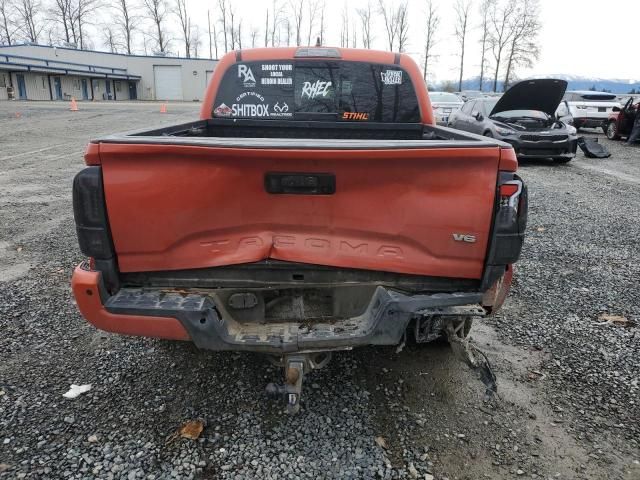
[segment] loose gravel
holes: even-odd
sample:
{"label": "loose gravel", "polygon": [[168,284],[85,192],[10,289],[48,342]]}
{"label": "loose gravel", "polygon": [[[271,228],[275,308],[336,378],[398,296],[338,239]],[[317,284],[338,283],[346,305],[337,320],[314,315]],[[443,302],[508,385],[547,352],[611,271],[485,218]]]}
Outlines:
{"label": "loose gravel", "polygon": [[[408,346],[398,354],[391,348],[366,348],[334,355],[332,363],[305,379],[303,412],[293,418],[263,392],[267,382],[280,381],[281,372],[258,355],[203,352],[189,344],[117,336],[94,330],[77,312],[69,287],[70,272],[82,258],[77,248],[70,201],[71,178],[81,167],[81,152],[88,138],[107,132],[189,120],[197,116],[198,105],[170,103],[168,115],[160,115],[156,104],[80,104],[80,112],[68,112],[64,104],[0,102],[0,265],[0,478],[215,479],[347,478],[468,479],[491,478],[640,478],[638,382],[640,302],[638,295],[640,150],[603,140],[615,155],[609,160],[588,160],[581,156],[564,167],[541,161],[523,164],[521,172],[531,191],[529,234],[512,293],[500,315],[474,326],[473,337],[494,365],[499,384],[499,397],[485,402],[482,384],[444,345]],[[202,422],[205,428],[197,440],[178,438],[173,433],[189,420]],[[71,384],[92,384],[91,390],[71,400],[62,397]],[[624,316],[626,323],[603,323],[602,314]]]}

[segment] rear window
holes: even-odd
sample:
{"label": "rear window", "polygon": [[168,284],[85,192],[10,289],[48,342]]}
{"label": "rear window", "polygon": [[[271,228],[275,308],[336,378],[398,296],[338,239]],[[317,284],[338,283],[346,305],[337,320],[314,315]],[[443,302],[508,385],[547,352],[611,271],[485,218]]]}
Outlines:
{"label": "rear window", "polygon": [[609,101],[617,99],[617,95],[605,92],[581,93],[570,92],[565,95],[565,99],[569,101],[581,101],[585,102],[591,101],[595,102],[600,101]]}
{"label": "rear window", "polygon": [[458,103],[462,101],[457,95],[451,93],[443,92],[430,92],[429,97],[432,103],[439,102],[452,102],[450,103],[456,102]]}
{"label": "rear window", "polygon": [[313,120],[400,123],[420,123],[419,106],[413,85],[407,73],[397,65],[376,64],[360,62],[296,60],[291,61],[250,62],[234,64],[225,73],[217,93],[212,113],[214,117],[284,120]]}

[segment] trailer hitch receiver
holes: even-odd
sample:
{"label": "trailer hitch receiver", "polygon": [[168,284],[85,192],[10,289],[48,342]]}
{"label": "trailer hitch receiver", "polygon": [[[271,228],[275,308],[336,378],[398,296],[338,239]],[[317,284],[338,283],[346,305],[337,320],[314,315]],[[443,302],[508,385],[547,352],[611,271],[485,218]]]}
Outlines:
{"label": "trailer hitch receiver", "polygon": [[329,361],[331,357],[331,352],[321,352],[317,353],[301,353],[289,355],[285,355],[279,358],[270,357],[272,363],[284,367],[284,372],[285,382],[281,385],[269,383],[266,388],[267,393],[272,396],[284,398],[287,405],[287,413],[292,414],[298,413],[300,409],[302,386],[304,375],[316,369],[324,367]]}

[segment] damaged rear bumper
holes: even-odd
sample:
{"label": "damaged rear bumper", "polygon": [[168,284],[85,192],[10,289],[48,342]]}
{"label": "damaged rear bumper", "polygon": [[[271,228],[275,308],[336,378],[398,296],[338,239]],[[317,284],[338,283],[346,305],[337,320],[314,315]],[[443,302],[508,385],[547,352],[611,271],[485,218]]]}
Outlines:
{"label": "damaged rear bumper", "polygon": [[193,341],[199,348],[213,350],[250,351],[275,354],[346,349],[357,346],[372,345],[395,345],[401,342],[411,320],[424,315],[446,315],[450,307],[467,307],[463,310],[469,315],[483,316],[487,312],[481,307],[483,295],[477,292],[419,294],[405,294],[380,286],[375,287],[363,313],[347,318],[326,320],[273,322],[261,321],[239,321],[227,311],[215,291],[180,291],[158,288],[122,288],[114,295],[110,296],[103,287],[100,273],[91,271],[81,264],[74,273],[72,284],[79,308],[86,319],[98,328],[117,333]]}

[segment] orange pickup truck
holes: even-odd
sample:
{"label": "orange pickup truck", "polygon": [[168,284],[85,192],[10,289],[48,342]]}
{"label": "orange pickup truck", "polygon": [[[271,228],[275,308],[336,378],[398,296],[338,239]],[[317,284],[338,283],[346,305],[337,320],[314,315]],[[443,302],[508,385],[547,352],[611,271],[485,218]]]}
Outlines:
{"label": "orange pickup truck", "polygon": [[270,385],[269,390],[285,397],[291,411],[298,410],[303,374],[328,362],[331,352],[366,345],[396,345],[407,337],[423,343],[440,337],[465,338],[472,319],[494,313],[503,302],[511,283],[512,265],[520,256],[527,216],[527,189],[516,174],[517,162],[511,146],[495,140],[436,126],[424,81],[415,62],[407,55],[367,50],[308,47],[245,50],[229,53],[219,62],[208,87],[199,120],[165,128],[109,136],[91,141],[84,156],[87,167],[78,173],[73,184],[73,204],[80,248],[89,259],[76,268],[71,284],[81,314],[97,328],[116,333],[192,341],[202,349],[263,352],[286,368],[285,385]]}

